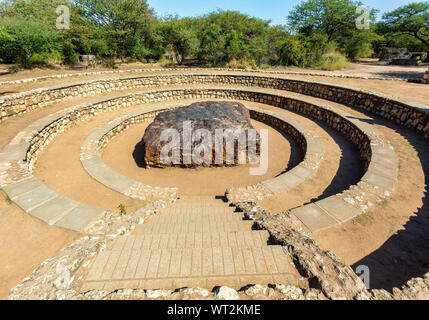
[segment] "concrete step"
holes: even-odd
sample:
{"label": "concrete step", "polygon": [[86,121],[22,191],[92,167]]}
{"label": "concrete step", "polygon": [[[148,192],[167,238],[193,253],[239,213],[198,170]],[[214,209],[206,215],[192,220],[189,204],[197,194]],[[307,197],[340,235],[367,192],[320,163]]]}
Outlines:
{"label": "concrete step", "polygon": [[138,235],[138,234],[125,237],[121,237],[117,239],[111,251],[130,250],[140,250],[149,249],[153,250],[157,249],[208,248],[229,247],[233,248],[240,247],[246,247],[250,248],[267,246],[269,238],[269,233],[266,231],[243,231],[239,232],[226,232],[208,233],[204,234],[200,233],[151,235],[153,234]]}
{"label": "concrete step", "polygon": [[99,254],[91,267],[85,279],[86,283],[82,289],[84,291],[92,287],[117,290],[125,288],[158,289],[173,289],[187,286],[209,288],[226,285],[238,289],[245,285],[252,284],[274,284],[297,285],[302,280],[295,268],[289,255],[281,246],[266,246],[258,248],[232,248],[228,247],[220,248],[196,248],[141,250],[131,250],[127,248],[115,251],[106,251]]}
{"label": "concrete step", "polygon": [[254,223],[253,221],[216,221],[204,220],[202,221],[193,222],[187,223],[177,223],[169,221],[168,222],[144,224],[137,227],[134,234],[172,234],[205,233],[228,232],[251,231]]}
{"label": "concrete step", "polygon": [[173,214],[162,213],[155,216],[153,216],[146,220],[148,224],[157,223],[185,223],[196,222],[209,221],[214,222],[219,221],[217,222],[226,221],[243,221],[244,215],[239,213],[235,214],[227,213],[215,213],[211,214],[205,213],[206,214],[195,213]]}
{"label": "concrete step", "polygon": [[216,197],[212,196],[180,196],[179,202],[180,201],[185,201],[198,202],[215,201],[223,203],[225,202],[221,199],[217,199]]}
{"label": "concrete step", "polygon": [[233,215],[235,211],[235,209],[234,208],[224,207],[189,207],[185,206],[179,207],[181,206],[177,207],[171,207],[161,210],[160,213],[165,214],[175,215],[180,214],[189,214],[187,213],[196,214],[204,214],[209,215],[226,214]]}
{"label": "concrete step", "polygon": [[228,203],[226,203],[219,201],[196,202],[184,201],[180,201],[180,200],[169,206],[169,208],[191,208],[189,209],[198,208],[218,208],[216,207],[223,208],[231,208]]}

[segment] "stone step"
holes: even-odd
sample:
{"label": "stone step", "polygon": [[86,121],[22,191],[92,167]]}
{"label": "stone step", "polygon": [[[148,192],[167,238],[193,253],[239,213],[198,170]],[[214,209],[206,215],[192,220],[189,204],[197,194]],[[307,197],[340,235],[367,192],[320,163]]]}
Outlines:
{"label": "stone step", "polygon": [[180,197],[179,201],[183,201],[200,202],[211,201],[215,201],[223,203],[225,202],[221,199],[217,199],[216,197],[212,196],[180,196]]}
{"label": "stone step", "polygon": [[84,292],[95,290],[104,290],[110,292],[126,289],[137,290],[176,290],[179,288],[212,288],[226,286],[239,291],[244,287],[251,284],[274,285],[283,285],[301,288],[308,288],[308,281],[301,277],[296,275],[286,274],[278,274],[274,275],[259,275],[237,276],[222,276],[200,277],[178,277],[162,279],[129,280],[99,281],[84,281],[79,291]]}
{"label": "stone step", "polygon": [[225,203],[220,201],[216,201],[210,202],[212,201],[202,202],[181,201],[180,200],[169,206],[169,208],[218,208],[216,207],[223,208],[231,208],[228,203]]}
{"label": "stone step", "polygon": [[164,209],[160,211],[162,214],[173,215],[186,214],[191,213],[189,214],[210,215],[214,215],[223,214],[234,215],[235,208],[223,207],[188,207],[182,206],[184,207],[171,207]]}
{"label": "stone step", "polygon": [[187,223],[176,223],[172,222],[158,223],[154,223],[144,224],[137,227],[134,234],[141,234],[139,235],[148,234],[173,234],[201,233],[231,232],[247,231],[251,231],[254,223],[253,221],[209,221],[203,221]]}
{"label": "stone step", "polygon": [[112,251],[129,250],[138,250],[149,249],[153,250],[158,249],[172,249],[176,248],[180,249],[185,248],[210,248],[229,247],[233,248],[240,247],[246,247],[250,248],[267,246],[269,238],[269,233],[266,231],[242,231],[240,232],[228,232],[208,233],[204,234],[200,233],[176,234],[170,234],[154,235],[150,234],[140,235],[134,235],[118,238],[113,246]]}
{"label": "stone step", "polygon": [[245,215],[241,214],[221,213],[216,213],[210,214],[206,213],[202,214],[198,213],[169,214],[166,213],[162,213],[151,217],[147,220],[149,224],[156,223],[185,223],[206,221],[210,221],[214,222],[219,221],[219,222],[224,221],[243,221]]}
{"label": "stone step", "polygon": [[141,250],[132,250],[126,249],[114,251],[106,251],[99,254],[90,269],[85,279],[85,283],[82,289],[84,291],[92,287],[116,290],[126,288],[131,289],[135,288],[148,289],[174,289],[182,287],[198,287],[209,288],[226,285],[237,289],[249,284],[274,284],[297,285],[301,278],[297,272],[288,253],[280,246],[266,246],[259,248],[232,248],[228,247],[220,248],[196,248]]}

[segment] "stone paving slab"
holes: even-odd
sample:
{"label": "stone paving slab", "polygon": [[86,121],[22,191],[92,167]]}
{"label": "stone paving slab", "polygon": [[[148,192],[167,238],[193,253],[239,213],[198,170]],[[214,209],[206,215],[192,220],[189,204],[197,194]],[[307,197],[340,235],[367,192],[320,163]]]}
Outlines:
{"label": "stone paving slab", "polygon": [[233,214],[235,209],[231,207],[215,206],[211,207],[207,206],[203,206],[199,207],[195,206],[175,206],[173,205],[166,209],[162,210],[163,215],[164,214],[174,215],[187,214],[194,214],[203,215],[207,214],[212,215],[225,215],[230,216],[232,212]]}
{"label": "stone paving slab", "polygon": [[369,170],[361,180],[371,184],[372,184],[381,188],[384,190],[391,192],[393,191],[396,185],[396,181],[385,177],[374,172],[370,171]]}
{"label": "stone paving slab", "polygon": [[86,171],[88,171],[88,169],[91,169],[98,166],[99,162],[99,158],[98,160],[97,157],[92,157],[87,159],[81,160],[81,162]]}
{"label": "stone paving slab", "polygon": [[81,204],[72,210],[68,213],[64,217],[54,224],[57,227],[77,232],[82,232],[94,221],[105,211],[104,209],[83,204]]}
{"label": "stone paving slab", "polygon": [[16,204],[25,211],[28,212],[40,205],[60,195],[43,184],[41,186],[29,192],[19,196],[13,199]]}
{"label": "stone paving slab", "polygon": [[147,220],[151,223],[183,223],[200,222],[204,220],[209,221],[215,222],[216,221],[220,222],[225,221],[241,221],[245,218],[243,214],[231,214],[231,212],[215,213],[200,213],[197,211],[192,213],[176,214],[170,214],[163,212],[162,214],[151,217]]}
{"label": "stone paving slab", "polygon": [[392,166],[388,164],[376,162],[372,162],[370,167],[372,172],[378,175],[383,176],[387,178],[395,181],[397,179],[398,171],[398,166]]}
{"label": "stone paving slab", "polygon": [[55,224],[58,221],[62,218],[70,211],[75,208],[79,206],[79,203],[64,196],[60,196],[53,199],[38,207],[30,212],[31,215],[51,225]]}
{"label": "stone paving slab", "polygon": [[299,177],[303,179],[304,180],[308,179],[312,174],[312,173],[313,172],[308,169],[303,167],[303,166],[300,165],[290,170],[290,173],[294,174],[294,175]]}
{"label": "stone paving slab", "polygon": [[299,185],[304,182],[305,179],[302,179],[302,178],[295,175],[290,171],[276,178],[266,181],[262,182],[262,184],[268,188],[273,194],[278,194],[293,188]]}
{"label": "stone paving slab", "polygon": [[131,236],[121,238],[116,241],[111,251],[134,250],[144,250],[186,248],[192,249],[203,248],[207,248],[230,247],[228,248],[245,247],[251,248],[258,247],[267,247],[270,234],[266,231],[242,231],[240,232],[223,232],[195,233],[190,233],[185,235],[179,234],[148,234],[140,235],[136,234]]}
{"label": "stone paving slab", "polygon": [[87,281],[110,281],[165,280],[182,279],[186,282],[187,278],[198,278],[202,277],[209,279],[232,276],[236,278],[245,277],[246,284],[253,283],[251,279],[257,277],[290,275],[298,280],[299,276],[292,262],[291,257],[279,246],[270,246],[263,248],[205,248],[189,249],[185,248],[177,249],[160,249],[136,251],[123,250],[119,251],[108,251],[98,255],[86,278]]}
{"label": "stone paving slab", "polygon": [[110,292],[125,289],[157,290],[161,289],[166,290],[175,290],[178,288],[188,287],[197,288],[212,288],[220,286],[227,286],[238,291],[250,283],[265,284],[286,284],[297,287],[305,288],[307,284],[295,275],[285,274],[278,274],[274,275],[233,276],[204,277],[186,278],[155,279],[147,280],[133,280],[111,281],[89,281],[84,283],[81,288],[82,293],[94,290],[104,290]]}
{"label": "stone paving slab", "polygon": [[360,210],[351,205],[347,203],[341,198],[338,196],[332,196],[328,198],[315,203],[316,205],[324,210],[329,213],[329,215],[340,221],[342,223],[346,222],[351,219],[361,214]]}
{"label": "stone paving slab", "polygon": [[310,231],[314,233],[320,231],[330,228],[338,224],[338,223],[334,218],[330,216],[321,208],[314,204],[310,204],[296,209],[291,210],[291,213],[295,215],[297,218],[301,220]]}
{"label": "stone paving slab", "polygon": [[374,154],[373,153],[370,166],[372,166],[375,164],[381,165],[382,167],[394,170],[396,170],[396,174],[399,170],[399,161],[396,157],[394,158],[388,157],[386,158],[380,155]]}
{"label": "stone paving slab", "polygon": [[317,140],[312,139],[307,141],[307,153],[318,153],[322,154],[324,153],[322,145],[322,143],[318,140]]}
{"label": "stone paving slab", "polygon": [[206,202],[201,205],[197,205],[199,204],[195,202],[191,202],[189,203],[173,203],[170,207],[169,205],[169,209],[173,209],[192,210],[200,209],[205,210],[222,210],[230,212],[232,212],[236,209],[227,205],[229,204],[210,202]]}
{"label": "stone paving slab", "polygon": [[14,152],[4,153],[0,153],[0,163],[9,163],[15,161],[19,161],[26,158],[26,151],[16,151]]}
{"label": "stone paving slab", "polygon": [[254,223],[253,221],[221,221],[223,222],[215,221],[216,222],[208,221],[203,221],[201,222],[176,224],[174,223],[169,223],[147,224],[136,227],[136,234],[170,234],[184,233],[227,232],[250,231]]}
{"label": "stone paving slab", "polygon": [[89,172],[89,173],[95,180],[99,181],[104,185],[111,189],[119,192],[124,193],[130,189],[130,187],[134,185],[135,181],[127,178],[117,173],[111,169],[100,160],[97,165],[94,165]]}
{"label": "stone paving slab", "polygon": [[[176,289],[182,287],[203,287],[207,288],[226,285],[238,289],[252,283],[298,285],[305,288],[307,283],[298,273],[290,255],[285,249],[279,246],[269,246],[269,233],[265,231],[251,231],[253,221],[239,222],[227,221],[211,223],[209,219],[210,215],[202,215],[202,221],[206,228],[199,231],[194,222],[179,224],[175,218],[181,215],[161,214],[160,218],[171,219],[170,223],[164,223],[157,220],[149,221],[147,225],[138,226],[132,235],[119,237],[108,250],[100,253],[91,264],[88,272],[84,277],[81,292],[95,289],[111,291],[122,289]],[[240,225],[246,227],[247,231],[231,231]],[[228,231],[220,232],[219,228],[224,228]],[[234,216],[235,212],[224,213]]]}
{"label": "stone paving slab", "polygon": [[27,193],[37,188],[42,186],[43,184],[40,180],[34,177],[31,177],[31,178],[3,187],[3,189],[6,193],[12,200],[17,197],[25,193]]}
{"label": "stone paving slab", "polygon": [[22,143],[16,144],[12,144],[12,143],[3,148],[2,153],[21,153],[19,154],[25,153],[25,155],[27,151],[30,146],[30,144],[26,142]]}

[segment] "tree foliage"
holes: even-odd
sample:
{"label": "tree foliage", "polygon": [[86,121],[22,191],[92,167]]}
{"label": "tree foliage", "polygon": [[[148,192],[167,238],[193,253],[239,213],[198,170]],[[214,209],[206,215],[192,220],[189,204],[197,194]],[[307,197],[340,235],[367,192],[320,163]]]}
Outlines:
{"label": "tree foliage", "polygon": [[[174,53],[178,64],[183,64],[188,57],[202,65],[212,66],[253,67],[279,64],[323,68],[328,64],[337,66],[344,65],[344,55],[349,59],[381,54],[386,47],[407,47],[416,51],[427,50],[429,34],[428,19],[429,2],[413,3],[386,14],[380,23],[375,23],[376,11],[371,10],[372,27],[368,30],[359,30],[356,26],[357,13],[356,8],[361,4],[353,0],[305,0],[290,12],[286,26],[273,26],[270,22],[233,11],[217,11],[199,17],[185,18],[174,16],[158,18],[146,0],[2,0],[0,4],[0,61],[8,63],[17,63],[25,67],[30,67],[38,63],[44,63],[54,58],[66,64],[74,64],[82,54],[92,54],[113,64],[118,59],[123,61],[136,60],[144,62],[161,59],[166,53]],[[55,26],[58,15],[55,10],[60,4],[70,7],[71,19],[70,30],[57,30]]]}
{"label": "tree foliage", "polygon": [[0,56],[4,62],[9,63],[16,61],[25,67],[31,66],[32,62],[37,62],[45,60],[44,57],[57,54],[61,48],[60,40],[55,30],[42,23],[34,21],[24,21],[15,19],[5,18],[0,21]]}
{"label": "tree foliage", "polygon": [[380,25],[380,32],[396,35],[406,35],[414,38],[420,41],[428,47],[429,47],[429,2],[421,2],[417,3],[412,3],[397,9],[384,15],[382,23]]}

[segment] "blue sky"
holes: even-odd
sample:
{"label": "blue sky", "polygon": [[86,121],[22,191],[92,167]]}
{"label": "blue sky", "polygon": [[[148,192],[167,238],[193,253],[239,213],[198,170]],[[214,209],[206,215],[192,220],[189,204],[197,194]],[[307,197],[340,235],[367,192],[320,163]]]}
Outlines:
{"label": "blue sky", "polygon": [[[288,12],[301,2],[300,0],[213,0],[148,0],[148,2],[155,10],[159,16],[164,16],[168,14],[177,14],[180,16],[190,16],[201,15],[218,9],[219,8],[226,10],[234,10],[267,20],[272,20],[272,24],[285,24]],[[381,13],[390,11],[400,6],[413,2],[422,1],[420,0],[360,0],[370,8],[379,9]]]}

